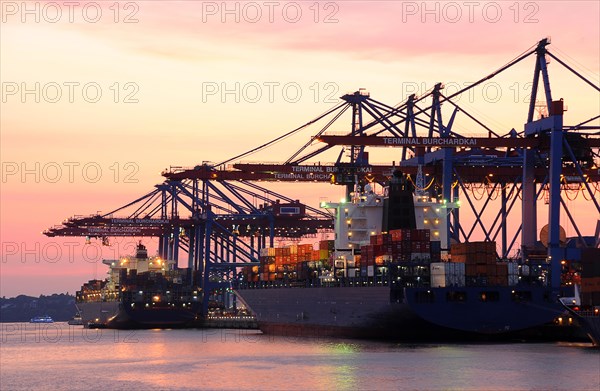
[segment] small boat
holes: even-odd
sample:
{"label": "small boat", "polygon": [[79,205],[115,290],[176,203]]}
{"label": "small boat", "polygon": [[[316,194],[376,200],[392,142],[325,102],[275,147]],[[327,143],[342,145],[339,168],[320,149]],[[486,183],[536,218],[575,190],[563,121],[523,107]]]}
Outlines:
{"label": "small boat", "polygon": [[83,325],[83,321],[81,316],[78,312],[73,318],[68,321],[68,325]]}
{"label": "small boat", "polygon": [[89,321],[87,324],[87,328],[92,329],[104,329],[108,328],[106,323],[102,322],[98,321],[100,320],[95,320],[93,321]]}
{"label": "small boat", "polygon": [[52,323],[54,322],[52,318],[51,317],[46,315],[47,316],[37,316],[33,318],[30,319],[30,323]]}

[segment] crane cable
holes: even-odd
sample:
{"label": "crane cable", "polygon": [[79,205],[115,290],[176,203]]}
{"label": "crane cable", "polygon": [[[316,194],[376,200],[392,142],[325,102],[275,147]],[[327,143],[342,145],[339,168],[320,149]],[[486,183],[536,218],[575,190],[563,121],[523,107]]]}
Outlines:
{"label": "crane cable", "polygon": [[424,186],[426,187],[421,188],[417,186],[410,175],[407,176],[407,177],[416,190],[422,191],[426,191],[427,190],[434,184],[435,180],[435,178],[432,178],[428,185]]}
{"label": "crane cable", "polygon": [[271,145],[297,132],[318,121],[338,109],[344,106],[347,102],[343,102],[337,105],[333,108],[328,110],[322,114],[310,121],[286,133],[285,134],[263,144],[248,151],[228,159],[214,166],[219,166],[223,165],[232,161],[254,153]]}

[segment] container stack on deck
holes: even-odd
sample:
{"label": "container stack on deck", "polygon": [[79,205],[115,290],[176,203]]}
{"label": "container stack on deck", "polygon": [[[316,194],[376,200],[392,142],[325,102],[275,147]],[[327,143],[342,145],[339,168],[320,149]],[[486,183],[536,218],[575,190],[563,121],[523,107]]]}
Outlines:
{"label": "container stack on deck", "polygon": [[440,241],[430,241],[430,229],[396,229],[389,232],[370,236],[370,244],[361,246],[361,266],[360,275],[369,277],[374,276],[386,275],[389,268],[394,278],[409,280],[414,277],[421,277],[425,275],[417,266],[424,265],[428,266],[432,260],[441,260]]}
{"label": "container stack on deck", "polygon": [[451,245],[451,262],[454,263],[464,264],[465,285],[470,286],[479,286],[483,285],[496,286],[515,285],[518,281],[518,268],[516,263],[512,262],[498,262],[496,255],[496,244],[493,240],[488,242],[472,242],[456,243]]}
{"label": "container stack on deck", "polygon": [[[359,255],[344,255],[336,257],[335,244],[334,240],[322,240],[315,246],[311,244],[297,244],[273,248],[263,248],[260,252],[260,266],[245,266],[242,271],[245,281],[251,282],[266,281],[299,281],[321,278],[352,278],[361,277],[383,279],[388,279],[403,286],[429,286],[433,287],[470,286],[512,286],[518,284],[523,275],[527,274],[529,266],[523,271],[516,262],[497,261],[495,242],[469,242],[452,244],[449,262],[442,262],[440,241],[431,241],[430,231],[426,229],[396,229],[389,232],[370,236],[370,244],[361,246]],[[600,270],[587,279],[588,290],[600,296]]]}
{"label": "container stack on deck", "polygon": [[259,266],[247,266],[242,269],[242,273],[246,281],[271,281],[287,279],[291,280],[313,278],[317,278],[321,270],[331,270],[332,257],[334,246],[333,241],[323,240],[318,243],[318,248],[315,250],[313,244],[297,244],[279,247],[268,247],[260,249]]}

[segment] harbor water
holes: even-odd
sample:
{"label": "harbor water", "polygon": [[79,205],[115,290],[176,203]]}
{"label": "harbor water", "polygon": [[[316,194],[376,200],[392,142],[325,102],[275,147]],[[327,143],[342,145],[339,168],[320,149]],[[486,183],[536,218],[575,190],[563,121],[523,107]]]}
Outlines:
{"label": "harbor water", "polygon": [[600,350],[592,348],[590,343],[439,344],[415,344],[319,338],[302,339],[289,337],[264,335],[255,330],[208,329],[162,330],[91,330],[62,323],[45,324],[1,323],[0,390],[193,390],[197,389],[218,390],[373,390],[598,390],[600,386]]}

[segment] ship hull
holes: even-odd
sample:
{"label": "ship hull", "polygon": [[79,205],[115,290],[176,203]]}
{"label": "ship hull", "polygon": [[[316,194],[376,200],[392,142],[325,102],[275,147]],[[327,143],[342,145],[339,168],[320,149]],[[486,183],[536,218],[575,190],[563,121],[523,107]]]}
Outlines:
{"label": "ship hull", "polygon": [[122,308],[117,312],[115,316],[109,319],[106,324],[108,328],[117,329],[138,329],[161,328],[182,328],[193,327],[199,323],[200,306],[198,304],[198,308],[184,309],[161,308],[141,309],[134,309]]}
{"label": "ship hull", "polygon": [[77,305],[81,313],[82,323],[87,326],[91,324],[97,326],[114,329],[137,329],[160,328],[176,328],[195,327],[198,323],[200,308],[200,304],[188,309],[175,309],[171,308],[129,309],[117,302],[91,302],[89,303],[78,303]]}
{"label": "ship hull", "polygon": [[565,313],[565,309],[557,299],[551,300],[552,292],[550,288],[538,286],[529,286],[525,288],[517,286],[491,286],[483,287],[429,288],[425,289],[405,288],[405,300],[418,316],[429,322],[449,328],[477,334],[500,334],[527,329],[548,323]]}
{"label": "ship hull", "polygon": [[407,305],[400,303],[390,303],[389,287],[361,288],[357,287],[333,288],[285,288],[263,289],[246,289],[237,291],[238,296],[255,314],[259,327],[263,333],[294,336],[332,336],[356,338],[399,338],[404,337],[415,339],[423,335],[424,329],[429,333],[434,333],[442,330],[418,318]]}
{"label": "ship hull", "polygon": [[[296,337],[332,337],[377,339],[415,341],[475,341],[532,340],[550,340],[563,339],[567,334],[564,328],[559,329],[551,325],[554,315],[560,313],[553,310],[556,306],[551,306],[550,310],[529,313],[525,323],[519,317],[504,316],[501,326],[492,326],[485,322],[491,312],[497,311],[499,307],[490,307],[490,311],[483,311],[480,307],[477,312],[463,318],[459,324],[447,323],[447,319],[457,319],[445,309],[443,318],[423,316],[428,311],[405,300],[391,300],[390,288],[385,286],[377,287],[268,288],[262,289],[240,289],[235,292],[242,302],[255,313],[260,331],[269,334]],[[508,306],[502,310],[503,314],[510,313],[512,304],[508,302]],[[540,327],[544,327],[543,333],[538,332]]]}
{"label": "ship hull", "polygon": [[79,302],[76,304],[81,317],[82,323],[85,327],[90,324],[106,324],[108,319],[116,315],[119,309],[119,303],[116,301],[108,301],[106,302]]}

